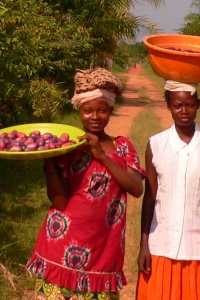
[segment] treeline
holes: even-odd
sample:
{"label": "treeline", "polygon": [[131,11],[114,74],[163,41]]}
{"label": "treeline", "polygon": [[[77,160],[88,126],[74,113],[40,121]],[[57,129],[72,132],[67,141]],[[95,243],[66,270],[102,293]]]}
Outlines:
{"label": "treeline", "polygon": [[[50,121],[56,116],[70,109],[69,100],[72,96],[74,75],[77,68],[86,68],[101,66],[110,69],[123,70],[127,64],[138,62],[146,55],[144,46],[140,43],[134,43],[136,36],[144,29],[153,31],[155,25],[151,23],[146,19],[135,16],[130,8],[134,6],[134,0],[5,0],[0,3],[0,128],[16,124],[39,121]],[[141,0],[141,2],[148,2],[156,7],[165,0]]]}
{"label": "treeline", "polygon": [[[45,121],[59,115],[63,110],[68,109],[73,83],[73,77],[77,68],[89,68],[97,65],[111,69],[114,62],[118,64],[123,68],[126,64],[130,53],[124,39],[133,39],[142,24],[142,20],[137,19],[134,15],[128,12],[133,1],[125,0],[107,0],[103,1],[97,0],[92,1],[88,0],[73,1],[69,0],[4,0],[0,5],[0,127],[35,121]],[[158,1],[150,1],[156,4]]]}
{"label": "treeline", "polygon": [[184,21],[185,22],[183,26],[179,30],[180,33],[184,34],[200,36],[200,1],[198,0],[191,0],[191,4],[190,5],[191,11],[185,16]]}

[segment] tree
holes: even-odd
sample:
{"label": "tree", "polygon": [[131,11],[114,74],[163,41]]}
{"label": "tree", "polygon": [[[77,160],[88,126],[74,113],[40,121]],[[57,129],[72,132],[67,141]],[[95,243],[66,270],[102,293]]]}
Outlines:
{"label": "tree", "polygon": [[182,28],[180,28],[179,32],[183,34],[186,34],[200,36],[200,1],[198,0],[194,0],[190,3],[192,4],[189,6],[195,10],[194,12],[190,12],[184,19],[186,23]]}
{"label": "tree", "polygon": [[[113,57],[120,47],[122,40],[135,40],[136,35],[141,31],[139,30],[146,28],[147,32],[151,28],[152,32],[157,30],[155,24],[150,23],[146,18],[138,17],[130,12],[130,8],[134,6],[134,0],[73,0],[75,1],[67,0],[61,0],[57,1],[47,0],[51,5],[53,2],[55,7],[59,6],[59,10],[64,12],[69,11],[74,19],[78,22],[79,26],[90,29],[90,37],[94,39],[93,49],[94,49],[92,59],[98,63],[106,57],[113,58]],[[165,2],[162,0],[141,0],[143,3],[147,2],[157,7]]]}
{"label": "tree", "polygon": [[129,59],[129,60],[132,64],[135,63],[137,64],[138,62],[142,61],[146,58],[148,53],[147,54],[147,49],[145,45],[141,42],[135,42],[137,43],[130,44],[128,45]]}
{"label": "tree", "polygon": [[42,1],[30,0],[23,1],[23,5],[12,0],[6,0],[4,4],[4,9],[0,19],[0,64],[1,68],[0,79],[0,122],[3,127],[14,124],[27,122],[34,118],[42,118],[52,116],[58,114],[67,102],[68,96],[68,87],[65,82],[72,77],[77,66],[86,67],[93,51],[90,37],[87,30],[82,27],[77,28],[77,24],[66,13],[63,17],[58,11],[54,11],[46,4]]}
{"label": "tree", "polygon": [[[69,102],[70,94],[70,87],[73,83],[73,78],[76,68],[85,68],[102,63],[109,62],[121,48],[124,40],[133,39],[140,28],[149,24],[145,19],[140,19],[130,13],[130,6],[135,4],[130,0],[25,0],[5,0],[0,5],[0,64],[1,68],[0,79],[0,126],[4,127],[9,125],[23,123],[37,119],[43,121],[62,112],[63,107]],[[156,6],[164,0],[142,1],[149,2]]]}

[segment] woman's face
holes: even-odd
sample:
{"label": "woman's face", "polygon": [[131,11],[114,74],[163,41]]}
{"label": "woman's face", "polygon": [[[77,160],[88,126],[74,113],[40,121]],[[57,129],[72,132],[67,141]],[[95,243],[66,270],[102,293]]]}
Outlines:
{"label": "woman's face", "polygon": [[191,95],[191,93],[189,92],[184,92],[180,91],[182,92],[171,92],[170,94],[170,98],[168,103],[168,107],[171,112],[173,118],[175,123],[180,126],[186,127],[192,125],[196,117],[197,110],[199,107],[198,100],[196,99],[196,95]]}
{"label": "woman's face", "polygon": [[104,129],[108,123],[111,113],[113,110],[113,108],[109,106],[106,102],[99,100],[94,100],[83,103],[80,107],[79,110],[79,114],[85,131],[93,133],[100,133],[104,131]]}

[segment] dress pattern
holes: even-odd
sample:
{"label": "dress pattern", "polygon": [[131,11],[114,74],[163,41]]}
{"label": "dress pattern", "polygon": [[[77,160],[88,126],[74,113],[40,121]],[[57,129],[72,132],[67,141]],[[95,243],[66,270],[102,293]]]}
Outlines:
{"label": "dress pattern", "polygon": [[104,173],[93,173],[89,179],[89,185],[87,189],[87,191],[91,197],[92,199],[96,199],[102,197],[107,190],[107,189],[110,179],[108,175]]}
{"label": "dress pattern", "polygon": [[67,217],[61,213],[57,211],[56,211],[48,216],[46,224],[47,237],[50,239],[56,239],[63,238],[67,232],[70,222]]}
{"label": "dress pattern", "polygon": [[125,199],[114,199],[110,204],[108,208],[107,219],[108,226],[115,226],[123,217],[125,213],[126,209],[126,204]]}
{"label": "dress pattern", "polygon": [[[62,156],[57,159],[57,164],[66,180],[70,188],[70,199],[65,209],[61,211],[57,210],[52,206],[49,210],[38,236],[34,251],[27,264],[27,268],[41,278],[48,282],[73,291],[110,292],[116,292],[126,284],[126,280],[122,270],[124,259],[126,213],[127,197],[126,193],[117,183],[106,168],[87,151],[83,146],[78,148],[66,155]],[[109,157],[124,169],[128,166],[138,171],[143,175],[144,169],[140,168],[138,156],[132,144],[127,138],[121,137],[114,138],[115,151],[106,153]]]}
{"label": "dress pattern", "polygon": [[86,266],[90,258],[90,250],[76,245],[72,245],[67,248],[66,249],[63,260],[64,265],[65,265],[70,268],[80,270]]}

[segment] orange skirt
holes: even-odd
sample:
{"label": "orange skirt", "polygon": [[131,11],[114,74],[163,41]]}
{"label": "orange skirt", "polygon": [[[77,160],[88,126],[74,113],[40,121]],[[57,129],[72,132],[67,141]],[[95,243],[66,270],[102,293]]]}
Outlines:
{"label": "orange skirt", "polygon": [[136,295],[136,300],[200,300],[200,261],[193,261],[173,260],[168,258],[156,256],[152,256],[152,271],[150,276],[139,272],[138,281]]}

